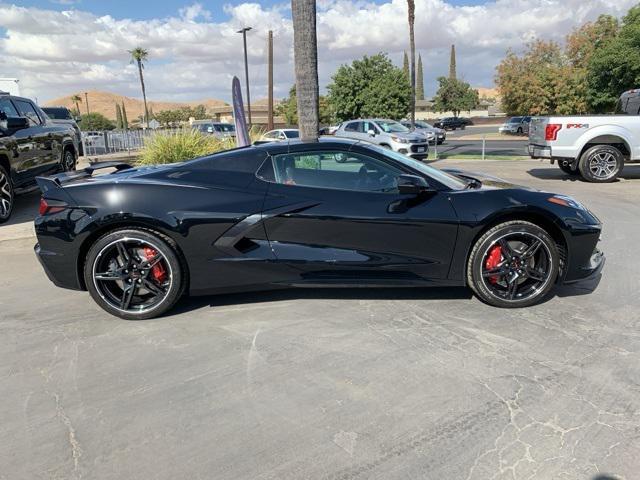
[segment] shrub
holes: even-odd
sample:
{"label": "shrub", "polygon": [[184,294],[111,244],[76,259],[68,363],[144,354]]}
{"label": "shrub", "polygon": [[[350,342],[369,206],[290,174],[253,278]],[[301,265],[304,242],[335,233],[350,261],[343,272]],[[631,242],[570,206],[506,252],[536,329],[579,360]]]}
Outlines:
{"label": "shrub", "polygon": [[167,164],[171,163],[182,162],[214,153],[218,151],[229,149],[235,147],[235,140],[230,138],[226,139],[219,139],[213,136],[204,134],[196,130],[185,129],[172,133],[157,133],[145,140],[145,144],[138,162],[141,165],[146,165]]}

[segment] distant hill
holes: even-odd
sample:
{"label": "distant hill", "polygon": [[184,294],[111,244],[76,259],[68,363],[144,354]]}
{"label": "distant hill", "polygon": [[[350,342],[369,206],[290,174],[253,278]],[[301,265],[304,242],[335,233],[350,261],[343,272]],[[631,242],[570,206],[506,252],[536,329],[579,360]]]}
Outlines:
{"label": "distant hill", "polygon": [[[124,102],[129,122],[135,119],[143,114],[144,106],[142,99],[127,97],[108,92],[96,91],[88,91],[89,111],[101,113],[111,120],[116,120],[116,112],[115,107],[116,103],[122,104]],[[216,99],[203,99],[203,100],[187,102],[169,102],[150,100],[148,102],[148,106],[152,111],[156,113],[163,110],[171,110],[189,106],[193,107],[203,104],[208,110],[214,107],[226,106],[226,102]],[[54,99],[45,103],[45,106],[64,106],[71,109],[76,109],[71,97],[77,94],[72,93],[66,96]],[[86,113],[86,108],[84,101],[84,92],[77,93],[83,100],[80,104],[81,113]]]}

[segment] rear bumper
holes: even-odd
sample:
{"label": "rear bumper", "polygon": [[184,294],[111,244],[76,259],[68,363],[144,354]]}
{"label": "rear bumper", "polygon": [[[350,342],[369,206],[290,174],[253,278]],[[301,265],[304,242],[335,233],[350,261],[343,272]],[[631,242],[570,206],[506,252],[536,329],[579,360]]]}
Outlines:
{"label": "rear bumper", "polygon": [[57,286],[63,288],[75,290],[84,290],[81,286],[75,269],[70,268],[70,262],[64,255],[44,250],[39,243],[34,246],[34,251],[49,280]]}
{"label": "rear bumper", "polygon": [[531,158],[537,159],[538,158],[552,158],[551,146],[543,146],[532,144],[528,144],[528,152]]}

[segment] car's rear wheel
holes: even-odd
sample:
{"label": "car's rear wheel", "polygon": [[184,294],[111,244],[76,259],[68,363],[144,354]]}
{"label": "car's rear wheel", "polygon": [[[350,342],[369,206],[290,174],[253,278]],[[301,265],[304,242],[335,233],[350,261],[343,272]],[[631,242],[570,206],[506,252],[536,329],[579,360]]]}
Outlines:
{"label": "car's rear wheel", "polygon": [[569,162],[560,160],[558,163],[559,168],[565,173],[571,175],[580,175],[580,171],[578,167]]}
{"label": "car's rear wheel", "polygon": [[596,183],[605,183],[615,180],[624,167],[624,157],[621,151],[616,147],[609,145],[595,145],[584,152],[579,161],[579,170],[585,180]]}
{"label": "car's rear wheel", "polygon": [[132,320],[153,318],[162,314],[173,307],[184,291],[185,279],[185,272],[174,242],[166,236],[146,230],[138,229],[124,229],[111,232],[103,236],[92,245],[87,255],[84,270],[84,279],[89,292],[98,305],[106,311],[121,318]]}
{"label": "car's rear wheel", "polygon": [[9,220],[13,209],[15,196],[10,176],[6,169],[0,165],[0,223],[3,223]]}
{"label": "car's rear wheel", "polygon": [[467,267],[467,282],[477,296],[484,302],[497,307],[510,308],[525,307],[541,302],[553,287],[559,272],[559,256],[557,246],[549,234],[542,228],[532,223],[524,221],[509,221],[493,227],[480,237],[473,247]]}

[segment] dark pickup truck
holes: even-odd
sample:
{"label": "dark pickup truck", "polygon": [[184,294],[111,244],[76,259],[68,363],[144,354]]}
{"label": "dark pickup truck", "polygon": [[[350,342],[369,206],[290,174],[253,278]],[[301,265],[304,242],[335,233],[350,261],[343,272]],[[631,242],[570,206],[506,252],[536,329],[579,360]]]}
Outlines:
{"label": "dark pickup truck", "polygon": [[42,175],[49,175],[57,172],[75,170],[78,146],[73,128],[67,125],[56,124],[33,102],[26,98],[12,96],[0,91],[0,223],[6,222],[10,217],[13,209],[15,196],[37,188],[35,178]]}

